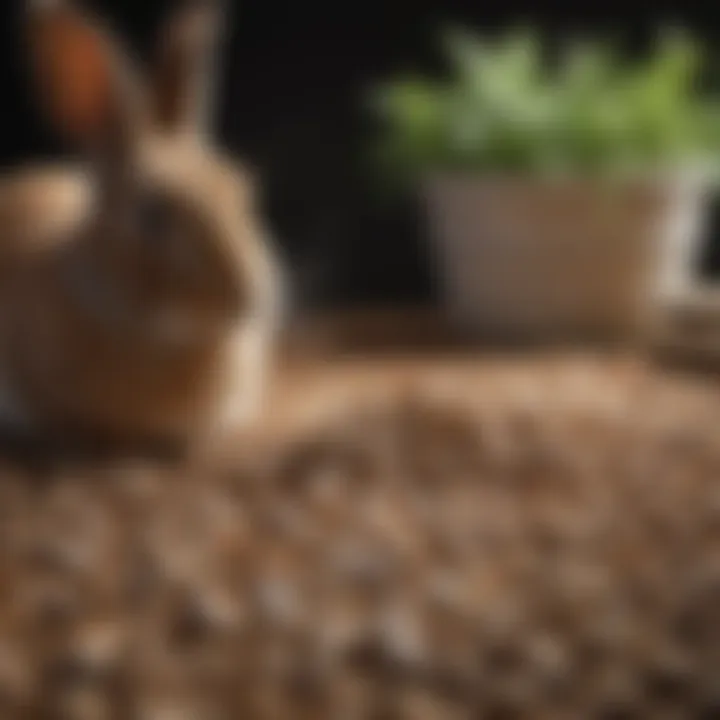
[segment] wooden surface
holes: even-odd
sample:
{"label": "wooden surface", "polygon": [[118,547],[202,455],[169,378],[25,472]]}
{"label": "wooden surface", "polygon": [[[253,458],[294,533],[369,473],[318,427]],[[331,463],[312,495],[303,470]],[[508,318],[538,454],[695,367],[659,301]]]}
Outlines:
{"label": "wooden surface", "polygon": [[286,337],[273,374],[262,429],[301,425],[368,402],[418,390],[432,392],[434,387],[465,395],[492,392],[493,387],[504,382],[519,386],[543,384],[543,378],[559,374],[588,376],[597,387],[596,394],[602,394],[608,380],[611,386],[636,381],[638,377],[673,375],[679,370],[700,387],[715,387],[714,373],[695,374],[694,367],[661,362],[659,357],[633,349],[571,346],[498,347],[474,342],[452,330],[439,313],[429,308],[407,308],[358,310],[325,315],[296,325]]}
{"label": "wooden surface", "polygon": [[[389,308],[381,307],[332,312],[298,322],[288,331],[283,355],[304,358],[315,358],[321,355],[332,357],[362,354],[454,353],[467,354],[471,352],[487,354],[491,349],[508,351],[513,343],[460,332],[451,326],[440,310],[431,307],[410,306]],[[713,357],[720,370],[720,292],[709,292],[705,295],[694,296],[685,302],[678,302],[663,315],[664,319],[642,344],[657,359],[666,355],[654,351],[673,348],[677,355]],[[552,345],[556,349],[576,349],[578,344],[571,341],[541,341],[514,342],[515,350],[546,350]],[[596,350],[601,350],[605,344],[601,341],[594,344]]]}

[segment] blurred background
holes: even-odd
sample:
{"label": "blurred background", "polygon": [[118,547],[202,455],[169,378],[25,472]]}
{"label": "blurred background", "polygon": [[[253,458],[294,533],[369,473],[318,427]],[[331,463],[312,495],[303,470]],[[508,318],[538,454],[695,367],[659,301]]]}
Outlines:
{"label": "blurred background", "polygon": [[[720,32],[713,9],[700,3],[646,3],[476,2],[457,0],[420,0],[411,4],[375,2],[333,4],[311,0],[299,3],[259,2],[232,2],[231,33],[225,50],[217,138],[237,155],[252,162],[260,170],[268,211],[291,270],[296,298],[304,308],[358,303],[426,300],[433,295],[424,224],[410,195],[388,197],[382,192],[379,171],[369,161],[371,118],[366,107],[367,93],[377,82],[407,71],[432,72],[442,67],[438,29],[451,22],[488,33],[520,23],[530,23],[546,32],[550,40],[576,33],[611,33],[630,54],[643,52],[658,23],[681,23],[713,50]],[[0,85],[3,107],[0,158],[5,165],[61,152],[60,146],[33,106],[24,67],[17,60],[23,56],[19,30],[21,0],[10,0],[0,8]],[[87,0],[87,5],[101,11],[146,56],[172,0]],[[709,272],[720,270],[720,222],[712,223],[702,266]]]}
{"label": "blurred background", "polygon": [[[628,358],[549,357],[444,353],[457,337],[423,311],[404,315],[402,306],[435,304],[466,324],[530,333],[643,329],[658,257],[668,252],[667,280],[720,276],[720,194],[619,184],[616,196],[600,192],[593,172],[606,161],[616,170],[629,159],[645,170],[680,159],[720,167],[720,100],[697,103],[686,77],[695,45],[671,45],[636,72],[629,60],[645,57],[659,26],[682,26],[710,51],[702,82],[720,92],[717,10],[697,4],[417,0],[413,3],[228,0],[232,9],[219,86],[217,142],[258,170],[267,214],[288,268],[297,312],[380,305],[380,325],[340,322],[339,363],[315,356],[285,366],[271,384],[267,427],[229,437],[228,454],[178,474],[143,463],[51,473],[12,469],[0,460],[0,718],[149,718],[565,718],[720,718],[720,631],[719,385],[693,377],[682,382]],[[0,2],[0,160],[5,168],[66,153],[34,103],[24,56],[21,0]],[[531,41],[511,40],[490,57],[475,40],[521,25],[540,31],[549,51],[568,38],[601,35],[617,41],[621,67],[606,84],[604,55],[587,46],[563,81],[539,79]],[[147,60],[173,0],[86,0]],[[710,351],[718,369],[720,301],[707,303],[713,317],[678,343]],[[388,87],[389,132],[379,137],[369,98],[384,82],[415,77]],[[568,184],[537,181],[558,163],[571,171]],[[395,355],[387,349],[403,335],[414,346],[421,352]],[[441,88],[425,80],[447,71],[454,52],[456,74]],[[441,32],[452,25],[470,33],[443,47]],[[423,199],[415,191],[427,173],[439,180]],[[382,137],[393,167],[375,162]],[[394,170],[410,170],[409,184],[392,185]],[[471,172],[442,177],[447,167]]]}

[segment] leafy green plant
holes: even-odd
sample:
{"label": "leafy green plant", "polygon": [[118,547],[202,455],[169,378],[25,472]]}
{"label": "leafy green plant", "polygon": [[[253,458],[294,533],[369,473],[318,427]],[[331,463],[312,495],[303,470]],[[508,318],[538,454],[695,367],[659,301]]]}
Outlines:
{"label": "leafy green plant", "polygon": [[538,36],[530,30],[517,30],[494,42],[481,39],[465,31],[453,30],[445,36],[445,47],[451,68],[450,77],[442,81],[419,77],[401,78],[380,87],[372,99],[383,125],[381,154],[390,167],[413,175],[439,169],[541,172],[557,170],[580,172],[671,166],[714,154],[720,146],[720,115],[717,101],[699,92],[697,80],[704,60],[696,42],[676,32],[663,35],[648,58],[634,63],[623,62],[619,53],[606,43],[585,41],[570,44],[555,65],[548,62]]}

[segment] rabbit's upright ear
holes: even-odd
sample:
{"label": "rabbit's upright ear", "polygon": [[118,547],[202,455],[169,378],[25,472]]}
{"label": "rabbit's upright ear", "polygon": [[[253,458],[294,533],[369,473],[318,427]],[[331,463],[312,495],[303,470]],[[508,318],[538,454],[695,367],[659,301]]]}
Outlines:
{"label": "rabbit's upright ear", "polygon": [[155,107],[154,120],[162,130],[171,131],[189,130],[204,133],[209,131],[213,98],[212,90],[217,79],[217,59],[225,15],[223,0],[184,0],[166,25],[161,38],[154,91]]}
{"label": "rabbit's upright ear", "polygon": [[128,144],[138,135],[141,118],[141,101],[139,84],[127,59],[100,25],[72,6],[68,0],[28,0],[28,35],[33,69],[39,84],[40,99],[51,120],[66,137],[86,150],[97,152],[126,152]]}

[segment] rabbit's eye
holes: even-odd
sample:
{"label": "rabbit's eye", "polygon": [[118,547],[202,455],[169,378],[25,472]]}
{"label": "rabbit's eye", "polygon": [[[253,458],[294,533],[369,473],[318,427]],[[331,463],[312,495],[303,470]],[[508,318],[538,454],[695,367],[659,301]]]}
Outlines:
{"label": "rabbit's eye", "polygon": [[195,241],[197,236],[192,219],[170,199],[149,195],[145,200],[137,205],[134,219],[136,236],[144,256],[153,262],[162,266],[165,270],[185,279],[193,277],[203,268],[203,254]]}
{"label": "rabbit's eye", "polygon": [[150,198],[138,204],[135,216],[136,229],[146,236],[152,236],[161,240],[166,237],[171,230],[173,223],[173,214],[168,204],[160,199],[154,198]]}

